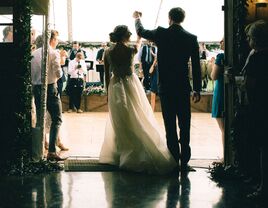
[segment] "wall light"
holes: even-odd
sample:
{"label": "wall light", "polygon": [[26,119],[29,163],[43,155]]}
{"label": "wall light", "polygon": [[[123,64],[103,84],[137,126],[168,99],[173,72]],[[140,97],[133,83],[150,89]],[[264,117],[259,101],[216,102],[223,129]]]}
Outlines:
{"label": "wall light", "polygon": [[256,7],[266,7],[268,3],[268,0],[257,0],[255,1]]}

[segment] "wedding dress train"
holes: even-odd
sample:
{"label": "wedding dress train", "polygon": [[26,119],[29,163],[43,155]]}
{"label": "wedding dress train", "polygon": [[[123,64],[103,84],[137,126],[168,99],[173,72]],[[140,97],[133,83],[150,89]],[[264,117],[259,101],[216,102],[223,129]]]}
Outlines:
{"label": "wedding dress train", "polygon": [[119,166],[120,168],[139,172],[143,172],[159,174],[163,174],[172,170],[177,165],[174,159],[171,155],[166,145],[165,138],[160,132],[160,130],[142,86],[136,74],[133,74],[124,78],[112,77],[109,86],[109,93],[108,97],[109,103],[109,117],[106,124],[105,136],[100,155],[100,162]]}

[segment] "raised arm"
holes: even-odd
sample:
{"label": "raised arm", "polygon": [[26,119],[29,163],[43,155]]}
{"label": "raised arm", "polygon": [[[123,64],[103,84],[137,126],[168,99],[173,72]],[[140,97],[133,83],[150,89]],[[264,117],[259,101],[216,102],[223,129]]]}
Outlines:
{"label": "raised arm", "polygon": [[136,32],[140,37],[153,41],[155,41],[155,36],[156,30],[148,30],[144,29],[143,25],[142,24],[140,19],[141,17],[141,12],[136,11],[133,13],[133,17],[135,20],[135,24]]}

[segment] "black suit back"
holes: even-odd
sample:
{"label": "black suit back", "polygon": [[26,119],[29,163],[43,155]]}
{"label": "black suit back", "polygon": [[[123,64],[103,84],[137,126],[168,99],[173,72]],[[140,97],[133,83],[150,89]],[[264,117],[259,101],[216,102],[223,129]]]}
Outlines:
{"label": "black suit back", "polygon": [[[172,91],[182,89],[183,91],[187,89],[191,90],[188,75],[189,71],[188,64],[190,57],[192,57],[194,51],[198,51],[198,44],[195,40],[196,37],[182,29],[181,27],[175,25],[167,29],[161,28],[158,29],[158,33],[156,41],[158,48],[158,54],[159,80],[162,90],[167,91],[165,90]],[[195,54],[198,56],[198,63],[200,67],[199,58],[199,54]],[[197,77],[200,75],[196,75],[194,78],[201,79]]]}
{"label": "black suit back", "polygon": [[192,67],[193,87],[195,91],[201,91],[201,72],[199,52],[199,47],[196,36],[186,31],[179,25],[174,24],[167,28],[159,27],[154,30],[144,30],[144,29],[139,19],[136,23],[136,29],[139,35],[156,43],[158,49],[157,56],[158,60],[159,82],[160,92],[168,92],[175,93],[180,91],[183,92],[191,90],[189,79],[189,72],[188,63],[191,59]]}

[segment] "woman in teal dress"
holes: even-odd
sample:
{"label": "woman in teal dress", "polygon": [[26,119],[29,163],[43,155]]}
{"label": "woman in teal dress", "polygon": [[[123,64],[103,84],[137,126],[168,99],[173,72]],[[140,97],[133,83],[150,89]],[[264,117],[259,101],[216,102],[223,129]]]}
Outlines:
{"label": "woman in teal dress", "polygon": [[[224,53],[219,53],[216,58],[215,63],[212,69],[211,75],[211,79],[215,81],[215,85],[213,94],[212,107],[212,117],[216,119],[219,127],[221,131],[223,150],[224,148],[224,121],[223,117],[224,105],[224,59]],[[220,43],[221,49],[224,50],[224,40],[221,40]]]}

